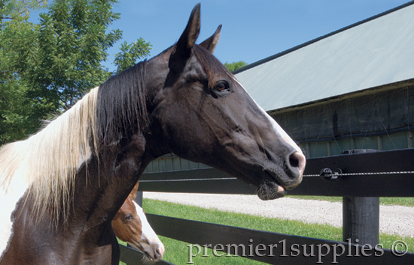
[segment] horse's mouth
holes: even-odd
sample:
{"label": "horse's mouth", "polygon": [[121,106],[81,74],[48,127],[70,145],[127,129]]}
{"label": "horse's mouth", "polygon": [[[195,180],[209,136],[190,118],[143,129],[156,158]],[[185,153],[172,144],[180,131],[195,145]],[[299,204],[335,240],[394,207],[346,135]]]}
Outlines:
{"label": "horse's mouth", "polygon": [[160,252],[160,249],[157,244],[155,247],[154,244],[149,243],[145,238],[145,242],[144,244],[138,240],[137,240],[133,242],[128,242],[134,247],[143,253],[143,258],[144,263],[149,262],[156,262],[161,260],[163,256],[163,252],[164,251]]}
{"label": "horse's mouth", "polygon": [[289,156],[289,162],[282,163],[282,165],[275,166],[267,165],[263,166],[263,171],[261,175],[261,179],[258,185],[257,194],[260,199],[265,200],[269,200],[276,199],[282,197],[286,194],[286,190],[293,189],[301,183],[303,175],[305,165],[305,161],[304,156],[296,153]]}
{"label": "horse's mouth", "polygon": [[280,184],[277,181],[272,175],[266,172],[265,175],[259,184],[257,190],[257,196],[262,200],[271,200],[276,199],[282,197],[286,195],[286,189]]}

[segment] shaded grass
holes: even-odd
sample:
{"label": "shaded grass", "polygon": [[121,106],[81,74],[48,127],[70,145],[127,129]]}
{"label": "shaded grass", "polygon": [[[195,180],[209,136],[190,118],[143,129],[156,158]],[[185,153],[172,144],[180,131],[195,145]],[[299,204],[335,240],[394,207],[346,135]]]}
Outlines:
{"label": "shaded grass", "polygon": [[336,240],[341,240],[342,230],[338,231],[333,226],[320,224],[309,224],[299,221],[284,219],[280,219],[256,216],[238,213],[225,212],[214,209],[207,209],[199,207],[182,205],[180,204],[148,199],[144,199],[143,206],[146,212],[156,214],[192,220],[207,222],[253,229],[281,233],[286,233],[309,237],[324,238],[331,236],[329,239]]}
{"label": "shaded grass", "polygon": [[[232,256],[222,252],[216,252],[222,257],[216,257],[213,253],[211,249],[203,248],[199,255],[191,259],[195,265],[204,264],[217,264],[221,265],[232,264],[237,265],[264,264],[264,263],[248,259],[241,257]],[[189,256],[191,245],[188,243],[171,239],[166,237],[159,236],[160,240],[162,241],[166,248],[163,260],[176,264],[184,264],[188,263],[190,259]],[[193,253],[196,254],[197,253],[197,249],[193,248]],[[202,255],[206,255],[203,258]]]}
{"label": "shaded grass", "polygon": [[[330,225],[316,224],[309,224],[304,222],[255,216],[237,213],[224,212],[213,209],[207,209],[148,199],[143,199],[143,205],[146,212],[156,214],[199,221],[228,225],[266,231],[316,238],[339,241],[342,241],[342,228],[338,228]],[[160,237],[166,248],[164,260],[177,264],[184,264],[188,262],[189,248],[189,244],[184,242],[179,241],[164,237]],[[225,254],[221,257],[213,257],[211,250],[207,250],[208,257],[201,257],[201,254],[193,259],[194,264],[263,264],[263,263],[239,257],[229,257]],[[414,238],[394,235],[389,235],[380,233],[380,243],[385,248],[390,248],[395,240],[402,240],[407,243],[410,252],[414,252]]]}

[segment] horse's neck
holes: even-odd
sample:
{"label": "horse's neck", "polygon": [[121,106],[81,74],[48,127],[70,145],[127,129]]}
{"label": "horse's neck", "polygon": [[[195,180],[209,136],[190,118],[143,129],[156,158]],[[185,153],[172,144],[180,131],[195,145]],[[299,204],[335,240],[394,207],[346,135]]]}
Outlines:
{"label": "horse's neck", "polygon": [[[104,222],[108,225],[130,193],[148,162],[144,159],[145,149],[145,139],[141,136],[135,136],[129,143],[120,144],[116,147],[112,146],[101,150],[102,153],[99,158],[94,157],[78,171],[76,178],[74,209],[80,212],[73,216],[83,216],[85,222],[87,219],[86,229],[100,225]],[[78,219],[75,221],[83,221]]]}
{"label": "horse's neck", "polygon": [[[51,260],[56,264],[83,264],[88,260],[93,260],[95,264],[118,264],[112,261],[119,257],[115,248],[116,240],[111,230],[106,229],[99,231],[100,227],[84,232],[84,227],[80,225],[75,225],[73,215],[70,215],[67,225],[56,225],[45,216],[38,220],[32,217],[36,215],[32,206],[33,202],[29,197],[23,197],[19,202],[15,211],[12,216],[13,222],[13,235],[8,243],[9,248],[0,260],[0,264],[32,264],[36,265],[45,264],[50,264]],[[29,245],[30,251],[26,251]],[[26,194],[25,196],[31,196]]]}

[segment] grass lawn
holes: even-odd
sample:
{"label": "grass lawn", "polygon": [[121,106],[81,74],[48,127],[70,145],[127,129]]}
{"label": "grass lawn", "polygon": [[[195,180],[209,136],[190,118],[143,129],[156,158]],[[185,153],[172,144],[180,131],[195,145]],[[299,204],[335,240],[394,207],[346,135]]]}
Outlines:
{"label": "grass lawn", "polygon": [[[340,241],[342,240],[342,228],[337,228],[329,225],[309,224],[304,222],[254,216],[244,214],[224,212],[211,209],[204,209],[199,207],[189,206],[155,200],[144,199],[143,203],[143,207],[147,213],[150,213],[200,221],[254,229],[309,237]],[[164,260],[177,264],[186,264],[188,261],[189,248],[188,243],[183,242],[164,237],[160,237],[166,248]],[[263,264],[263,263],[239,257],[227,257],[225,254],[220,257],[213,257],[211,250],[207,250],[208,257],[204,257],[198,256],[193,259],[194,264]],[[410,252],[414,252],[414,238],[383,234],[380,234],[380,243],[385,248],[390,248],[393,242],[397,240],[402,240],[407,243]]]}
{"label": "grass lawn", "polygon": [[[398,205],[403,206],[414,207],[414,198],[412,197],[381,197],[380,200],[380,204],[383,205]],[[317,196],[311,196],[291,195],[287,195],[286,197],[294,198],[296,199],[313,200],[317,200],[335,202],[342,202],[342,197],[337,197]]]}

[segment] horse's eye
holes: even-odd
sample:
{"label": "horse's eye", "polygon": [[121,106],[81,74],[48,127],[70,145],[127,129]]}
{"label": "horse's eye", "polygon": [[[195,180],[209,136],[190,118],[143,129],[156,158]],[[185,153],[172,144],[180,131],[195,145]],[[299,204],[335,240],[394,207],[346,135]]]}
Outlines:
{"label": "horse's eye", "polygon": [[230,89],[229,88],[229,84],[225,81],[220,81],[216,83],[214,87],[214,90],[218,92],[222,92],[222,91]]}
{"label": "horse's eye", "polygon": [[130,221],[134,219],[134,218],[133,214],[127,214],[126,216],[125,214],[125,219],[126,221]]}

